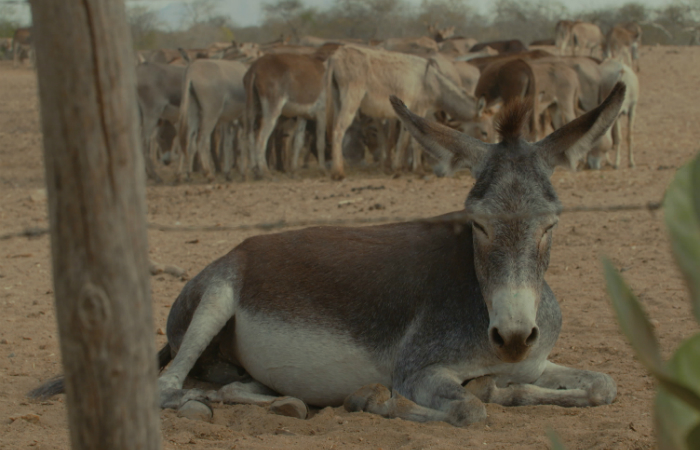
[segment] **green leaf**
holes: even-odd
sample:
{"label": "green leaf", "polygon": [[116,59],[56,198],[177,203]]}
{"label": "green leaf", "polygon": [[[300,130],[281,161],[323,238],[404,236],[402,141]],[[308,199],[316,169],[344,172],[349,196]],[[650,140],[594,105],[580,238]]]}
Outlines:
{"label": "green leaf", "polygon": [[[609,292],[622,329],[640,360],[659,381],[655,405],[655,418],[659,448],[663,450],[700,450],[700,333],[681,343],[668,364],[664,364],[652,328],[640,304],[617,271],[608,260],[604,260],[604,269]],[[667,191],[664,199],[665,219],[670,234],[673,252],[690,290],[694,315],[700,323],[700,154],[695,160],[678,171]]]}
{"label": "green leaf", "polygon": [[558,434],[553,429],[549,428],[548,428],[546,432],[547,435],[552,445],[552,450],[566,450],[566,448],[562,442]]}
{"label": "green leaf", "polygon": [[698,396],[697,392],[690,388],[684,383],[679,381],[663,372],[657,372],[651,371],[652,373],[663,387],[670,393],[695,410],[700,412],[700,396]]}
{"label": "green leaf", "polygon": [[624,281],[619,273],[608,259],[604,259],[603,262],[608,291],[623,332],[627,337],[640,360],[652,373],[662,373],[664,364],[660,354],[658,343],[654,335],[652,326],[643,310],[641,305]]}
{"label": "green leaf", "polygon": [[[610,296],[623,332],[627,337],[640,361],[659,381],[669,393],[674,395],[700,411],[700,396],[693,389],[694,383],[691,376],[682,376],[681,374],[694,373],[694,366],[690,365],[682,360],[675,361],[673,365],[667,368],[661,357],[658,344],[653,332],[653,328],[637,299],[609,260],[603,260],[605,275]],[[689,346],[683,353],[692,354],[700,363],[700,340],[697,345]],[[685,344],[679,350],[679,352],[684,348]],[[693,353],[697,351],[697,356]]]}
{"label": "green leaf", "polygon": [[698,424],[690,431],[686,437],[686,442],[687,448],[692,449],[700,449],[700,424]]}
{"label": "green leaf", "polygon": [[679,169],[673,181],[667,190],[664,200],[665,219],[671,238],[671,242],[676,261],[679,266],[690,289],[695,317],[700,323],[700,187],[700,159],[696,158],[693,162]]}
{"label": "green leaf", "polygon": [[662,383],[657,392],[655,412],[659,443],[659,449],[683,449],[694,450],[700,448],[700,404],[698,400],[700,392],[700,334],[696,334],[682,343],[672,357],[667,366],[668,373],[677,387],[682,386],[682,391],[670,389],[667,383]]}
{"label": "green leaf", "polygon": [[689,392],[683,392],[679,397],[700,414],[700,334],[696,334],[681,344],[673,355],[667,366],[670,375],[676,383],[685,387]]}
{"label": "green leaf", "polygon": [[700,156],[696,156],[695,160],[691,163],[692,165],[691,183],[692,187],[692,192],[695,214],[696,218],[700,223]]}
{"label": "green leaf", "polygon": [[694,410],[674,395],[665,390],[665,389],[659,385],[655,401],[654,414],[658,448],[662,450],[695,450],[699,447],[687,446],[687,442],[688,436],[697,425],[700,417]]}

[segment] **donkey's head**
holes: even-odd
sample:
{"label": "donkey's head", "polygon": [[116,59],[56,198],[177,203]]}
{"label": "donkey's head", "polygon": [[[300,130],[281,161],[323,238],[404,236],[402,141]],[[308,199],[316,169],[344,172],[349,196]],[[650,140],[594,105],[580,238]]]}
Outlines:
{"label": "donkey's head", "polygon": [[529,104],[521,103],[510,104],[497,117],[497,129],[503,140],[497,144],[488,144],[436,123],[427,121],[409,111],[399,99],[392,97],[392,104],[403,124],[411,133],[438,161],[436,173],[446,174],[462,168],[470,168],[477,181],[465,201],[465,209],[472,219],[475,270],[490,317],[488,336],[494,350],[500,359],[506,362],[516,362],[524,360],[539,337],[536,316],[542,294],[545,272],[548,267],[553,228],[557,223],[561,206],[550,180],[555,166],[573,167],[614,122],[624,98],[625,86],[619,82],[604,102],[595,109],[564,126],[539,142],[529,143],[522,138],[522,129],[530,110]]}

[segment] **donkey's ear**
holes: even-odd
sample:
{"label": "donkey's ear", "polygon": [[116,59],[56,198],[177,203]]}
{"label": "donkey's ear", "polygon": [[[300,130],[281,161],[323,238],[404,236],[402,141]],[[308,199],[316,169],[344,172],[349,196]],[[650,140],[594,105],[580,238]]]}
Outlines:
{"label": "donkey's ear", "polygon": [[576,163],[589,152],[594,145],[605,133],[617,118],[625,96],[626,87],[623,82],[618,82],[607,97],[599,106],[560,128],[536,144],[540,149],[541,153],[553,168],[558,165],[575,169]]}
{"label": "donkey's ear", "polygon": [[486,101],[484,96],[481,96],[478,100],[476,107],[477,112],[475,116],[480,117],[482,116],[486,106]]}
{"label": "donkey's ear", "polygon": [[473,168],[477,165],[492,146],[436,122],[431,122],[411,112],[400,99],[392,95],[390,101],[398,117],[404,126],[417,141],[438,161],[438,165],[433,169],[438,176],[449,175],[455,171],[464,168]]}

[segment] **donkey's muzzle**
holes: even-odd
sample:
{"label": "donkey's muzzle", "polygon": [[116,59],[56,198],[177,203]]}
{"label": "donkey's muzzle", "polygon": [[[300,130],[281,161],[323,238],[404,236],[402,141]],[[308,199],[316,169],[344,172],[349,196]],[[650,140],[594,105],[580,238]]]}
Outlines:
{"label": "donkey's muzzle", "polygon": [[538,295],[536,290],[529,287],[505,287],[495,291],[490,299],[491,307],[489,312],[490,318],[488,337],[493,349],[499,358],[504,362],[513,363],[519,362],[525,359],[532,347],[536,345],[540,334],[536,322],[538,303]]}
{"label": "donkey's muzzle", "polygon": [[489,338],[499,358],[503,361],[509,363],[515,363],[524,360],[527,356],[530,350],[535,344],[539,337],[539,330],[536,326],[526,331],[517,330],[507,331],[501,330],[497,327],[491,327],[489,331]]}

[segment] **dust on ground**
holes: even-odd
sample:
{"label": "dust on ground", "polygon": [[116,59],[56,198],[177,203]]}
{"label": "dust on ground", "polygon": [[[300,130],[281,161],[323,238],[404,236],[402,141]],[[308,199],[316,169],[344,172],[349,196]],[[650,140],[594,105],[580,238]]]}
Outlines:
{"label": "dust on ground", "polygon": [[[548,449],[547,428],[556,430],[570,449],[654,449],[652,414],[654,385],[619,331],[604,288],[600,259],[605,254],[620,268],[651,316],[658,321],[657,332],[666,354],[696,329],[681,279],[671,257],[661,213],[636,212],[572,213],[563,215],[554,236],[551,265],[546,277],[558,298],[564,314],[563,332],[550,358],[556,363],[609,373],[618,383],[618,396],[612,405],[593,408],[527,407],[487,406],[488,420],[460,430],[444,423],[420,424],[361,413],[347,413],[341,408],[325,408],[304,421],[274,415],[259,406],[216,406],[212,423],[192,421],[165,410],[161,415],[164,448],[218,449],[241,448],[324,449],[336,448],[387,449],[420,449],[425,448]],[[394,179],[365,170],[338,184],[317,176],[291,179],[283,175],[271,182],[227,183],[220,179],[210,187],[197,180],[185,186],[148,186],[148,221],[168,225],[226,225],[293,220],[355,219],[388,216],[427,217],[459,209],[474,181],[466,172],[450,179],[420,178],[409,175]],[[0,240],[0,448],[66,449],[70,447],[63,395],[46,402],[28,401],[23,395],[41,381],[61,371],[52,292],[49,237]],[[641,53],[641,97],[635,129],[636,169],[627,169],[625,153],[621,170],[570,172],[558,169],[552,180],[565,206],[629,204],[660,200],[676,169],[689,160],[698,149],[700,106],[700,47],[645,47]],[[0,234],[47,225],[35,74],[27,68],[13,69],[10,62],[0,62]],[[184,268],[193,275],[256,231],[184,232],[149,231],[150,259]],[[164,329],[169,308],[185,282],[164,274],[151,278],[155,328]],[[153,334],[158,346],[164,343],[163,335]]]}

